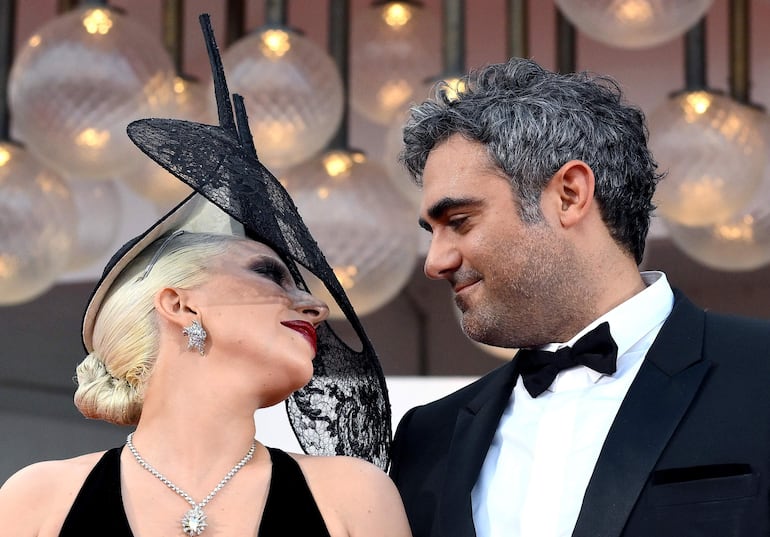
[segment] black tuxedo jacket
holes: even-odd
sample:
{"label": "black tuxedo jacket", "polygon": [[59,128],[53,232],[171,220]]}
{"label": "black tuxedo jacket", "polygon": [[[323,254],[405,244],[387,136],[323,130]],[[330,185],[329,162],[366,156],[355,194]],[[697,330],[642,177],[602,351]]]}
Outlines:
{"label": "black tuxedo jacket", "polygon": [[[677,292],[672,312],[649,351],[609,431],[585,494],[573,537],[737,537],[770,535],[770,322],[715,314],[699,309]],[[470,494],[517,377],[515,359],[472,384],[436,402],[410,410],[400,422],[393,442],[391,475],[400,490],[415,537],[474,537]]]}

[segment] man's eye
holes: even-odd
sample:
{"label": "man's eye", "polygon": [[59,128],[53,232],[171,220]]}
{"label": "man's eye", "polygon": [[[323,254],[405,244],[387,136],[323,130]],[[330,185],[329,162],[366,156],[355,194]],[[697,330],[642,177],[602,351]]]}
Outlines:
{"label": "man's eye", "polygon": [[458,229],[464,225],[467,221],[467,216],[456,216],[448,219],[448,226],[454,229]]}

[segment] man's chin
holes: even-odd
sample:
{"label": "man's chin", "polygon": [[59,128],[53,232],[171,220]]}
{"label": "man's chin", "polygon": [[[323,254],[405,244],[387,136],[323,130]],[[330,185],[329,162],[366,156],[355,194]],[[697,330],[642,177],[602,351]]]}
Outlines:
{"label": "man's chin", "polygon": [[470,314],[467,310],[462,314],[461,324],[464,334],[469,338],[477,342],[488,344],[486,340],[489,338],[489,332],[484,326],[479,324]]}
{"label": "man's chin", "polygon": [[498,326],[489,322],[472,315],[469,310],[462,314],[461,322],[461,326],[465,335],[472,340],[478,343],[496,347],[507,348],[517,348],[501,337],[504,335],[497,332]]}

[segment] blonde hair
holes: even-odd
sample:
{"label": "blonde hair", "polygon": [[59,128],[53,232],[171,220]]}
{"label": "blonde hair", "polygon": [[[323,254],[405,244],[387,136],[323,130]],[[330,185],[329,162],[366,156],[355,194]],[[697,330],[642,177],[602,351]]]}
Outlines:
{"label": "blonde hair", "polygon": [[149,246],[130,263],[112,285],[96,317],[93,334],[93,350],[76,368],[78,386],[74,398],[75,404],[84,416],[122,425],[136,425],[141,414],[145,385],[153,369],[159,346],[158,324],[154,306],[154,294],[163,287],[192,288],[206,281],[209,258],[223,254],[233,243],[247,239],[228,235],[220,235],[184,232],[168,241],[146,277],[139,279],[152,258],[165,242],[166,237],[162,237]]}

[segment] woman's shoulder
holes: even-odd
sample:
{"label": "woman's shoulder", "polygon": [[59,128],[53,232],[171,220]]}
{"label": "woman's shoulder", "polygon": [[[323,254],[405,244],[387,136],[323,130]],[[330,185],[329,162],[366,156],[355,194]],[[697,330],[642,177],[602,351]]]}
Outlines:
{"label": "woman's shoulder", "polygon": [[6,529],[9,522],[13,530],[9,534],[22,536],[31,535],[58,535],[58,530],[84,481],[104,452],[96,452],[68,459],[37,462],[21,469],[11,476],[0,488],[0,517]]}
{"label": "woman's shoulder", "polygon": [[360,494],[369,494],[376,495],[389,492],[397,493],[393,482],[385,472],[374,464],[362,459],[346,456],[318,456],[290,453],[289,455],[297,461],[307,479],[313,486],[327,488],[336,494],[353,498],[360,498]]}
{"label": "woman's shoulder", "polygon": [[307,480],[319,508],[327,519],[326,513],[330,511],[341,514],[347,534],[354,537],[358,535],[375,535],[410,536],[408,525],[399,494],[393,482],[383,470],[368,461],[352,457],[340,456],[314,456],[290,454],[299,464]]}
{"label": "woman's shoulder", "polygon": [[320,456],[292,453],[288,454],[299,463],[303,470],[324,474],[341,475],[345,475],[354,479],[373,480],[389,479],[386,473],[375,465],[365,460],[359,458],[347,456]]}
{"label": "woman's shoulder", "polygon": [[6,489],[23,493],[42,486],[49,490],[53,485],[71,482],[72,479],[82,475],[81,485],[87,475],[105,452],[87,453],[73,458],[58,460],[47,460],[31,464],[19,470],[9,478],[0,490],[6,491]]}

